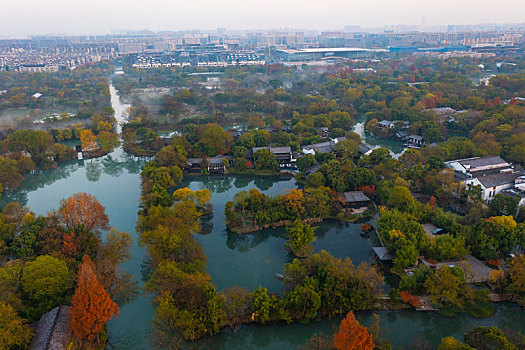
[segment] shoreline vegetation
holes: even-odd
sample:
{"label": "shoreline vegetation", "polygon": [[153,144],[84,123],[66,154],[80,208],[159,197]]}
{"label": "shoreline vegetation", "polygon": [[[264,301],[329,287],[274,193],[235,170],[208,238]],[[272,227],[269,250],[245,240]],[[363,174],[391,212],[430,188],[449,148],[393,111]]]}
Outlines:
{"label": "shoreline vegetation", "polygon": [[333,219],[346,222],[355,221],[367,217],[371,217],[376,211],[369,209],[364,215],[348,215],[344,210],[344,204],[337,195],[327,187],[321,187],[316,189],[308,188],[304,191],[300,189],[292,189],[281,195],[273,197],[268,196],[255,189],[238,192],[234,197],[234,201],[228,201],[225,205],[226,224],[229,230],[238,234],[252,233],[267,228],[274,228],[291,225],[296,219],[305,224],[319,223],[326,219]]}
{"label": "shoreline vegetation", "polygon": [[[159,166],[159,159],[155,158],[147,164],[142,173],[142,206],[137,227],[140,235],[140,244],[145,246],[149,255],[146,288],[154,294],[155,315],[153,325],[154,342],[161,347],[171,342],[193,341],[207,335],[214,335],[223,327],[234,328],[242,324],[305,320],[310,320],[325,316],[345,314],[351,310],[373,309],[384,285],[383,276],[377,269],[364,262],[355,267],[349,259],[336,259],[325,251],[312,255],[304,260],[295,259],[292,263],[286,265],[283,280],[285,288],[281,296],[269,292],[262,286],[251,292],[236,286],[221,292],[217,291],[205,269],[205,257],[200,246],[192,236],[200,232],[202,219],[209,210],[207,204],[211,194],[208,190],[193,191],[187,188],[181,188],[171,191],[182,178],[182,171],[171,163],[163,162],[164,166]],[[302,215],[307,212],[305,206],[319,215],[319,210],[330,211],[328,188],[309,192],[304,199],[302,190],[295,189],[277,199],[282,202],[289,214]],[[249,192],[238,192],[237,199],[242,197],[253,205],[256,197],[263,208],[270,201],[275,200],[254,189]],[[332,271],[331,283],[321,276],[327,271]],[[312,206],[314,199],[318,205]]]}

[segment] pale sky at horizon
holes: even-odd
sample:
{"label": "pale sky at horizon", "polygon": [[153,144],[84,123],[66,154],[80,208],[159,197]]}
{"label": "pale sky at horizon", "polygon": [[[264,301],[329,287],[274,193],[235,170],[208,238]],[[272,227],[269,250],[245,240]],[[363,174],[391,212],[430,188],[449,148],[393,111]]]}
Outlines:
{"label": "pale sky at horizon", "polygon": [[0,37],[46,34],[105,34],[117,29],[182,30],[198,29],[207,30],[222,27],[229,29],[265,29],[296,28],[307,30],[339,30],[348,25],[359,25],[363,27],[376,27],[394,24],[420,25],[424,16],[426,25],[470,24],[489,23],[525,23],[525,0],[501,0],[497,1],[479,0],[340,0],[267,0],[263,1],[215,0],[141,0],[91,0],[87,1],[69,0],[0,0]]}

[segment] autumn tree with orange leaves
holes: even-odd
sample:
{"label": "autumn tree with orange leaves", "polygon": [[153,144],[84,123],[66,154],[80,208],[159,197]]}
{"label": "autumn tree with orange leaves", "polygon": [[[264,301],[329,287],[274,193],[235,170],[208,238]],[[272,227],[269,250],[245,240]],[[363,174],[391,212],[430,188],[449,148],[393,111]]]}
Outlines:
{"label": "autumn tree with orange leaves", "polygon": [[346,318],[342,320],[338,332],[334,336],[334,348],[340,350],[371,350],[374,348],[374,344],[372,336],[368,331],[366,327],[361,326],[351,310],[346,316]]}
{"label": "autumn tree with orange leaves", "polygon": [[80,137],[82,149],[89,152],[94,151],[98,148],[97,139],[91,130],[87,129],[83,129],[80,133]]}
{"label": "autumn tree with orange leaves", "polygon": [[96,198],[96,197],[90,194],[80,192],[74,194],[70,197],[62,201],[59,213],[63,224],[70,230],[74,229],[80,226],[89,231],[94,233],[98,233],[102,230],[109,230],[109,219],[105,212],[105,209]]}
{"label": "autumn tree with orange leaves", "polygon": [[302,189],[290,189],[287,193],[283,194],[280,199],[280,203],[287,211],[291,217],[296,218],[300,218],[305,213],[304,202],[304,197]]}
{"label": "autumn tree with orange leaves", "polygon": [[74,335],[83,343],[87,342],[96,343],[100,341],[99,335],[103,329],[108,320],[113,317],[117,317],[119,313],[119,309],[116,303],[112,301],[107,293],[99,282],[96,273],[95,266],[91,259],[84,254],[82,263],[79,267],[77,276],[78,280],[70,311],[70,322]]}
{"label": "autumn tree with orange leaves", "polygon": [[413,295],[406,291],[402,291],[401,293],[400,291],[400,297],[403,302],[411,305],[415,307],[417,307],[420,303],[419,297],[415,295]]}

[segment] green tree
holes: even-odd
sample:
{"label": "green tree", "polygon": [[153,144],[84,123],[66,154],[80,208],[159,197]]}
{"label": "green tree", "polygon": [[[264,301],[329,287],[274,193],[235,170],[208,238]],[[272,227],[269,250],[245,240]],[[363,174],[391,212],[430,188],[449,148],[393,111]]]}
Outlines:
{"label": "green tree", "polygon": [[255,132],[254,138],[254,142],[256,147],[263,147],[267,146],[270,142],[271,140],[271,136],[269,132],[263,129],[260,129]]}
{"label": "green tree", "polygon": [[8,158],[0,157],[0,184],[3,189],[13,189],[19,186],[23,182],[23,177],[19,171],[18,166],[16,161]]}
{"label": "green tree", "polygon": [[458,267],[449,267],[448,265],[444,265],[437,269],[434,275],[426,280],[424,284],[426,290],[434,304],[442,306],[454,305],[455,306],[460,306],[465,297],[469,296],[471,292],[470,286],[466,282],[463,270]]}
{"label": "green tree", "polygon": [[316,164],[317,162],[314,156],[310,154],[305,154],[297,160],[297,166],[300,172],[303,172],[308,168]]}
{"label": "green tree", "polygon": [[410,242],[403,238],[397,240],[395,244],[396,249],[395,250],[395,256],[393,262],[394,268],[398,271],[396,272],[401,272],[403,268],[410,267],[414,265],[418,256],[418,251],[416,247]]}
{"label": "green tree", "polygon": [[525,305],[525,255],[519,254],[511,260],[509,268],[509,276],[510,282],[508,286],[506,291],[515,297],[520,303],[520,304]]}
{"label": "green tree", "polygon": [[49,148],[53,143],[53,137],[45,131],[41,130],[33,130],[26,129],[22,130],[16,130],[8,137],[9,150],[13,152],[28,152],[36,163],[40,163]]}
{"label": "green tree", "polygon": [[516,346],[510,343],[505,336],[502,331],[495,327],[477,327],[467,332],[464,336],[464,341],[470,346],[478,350],[519,350]]}
{"label": "green tree", "polygon": [[306,180],[306,186],[308,187],[317,188],[325,185],[326,182],[322,172],[315,172],[315,173],[307,175]]}
{"label": "green tree", "polygon": [[285,245],[285,247],[293,252],[296,256],[300,257],[304,257],[310,255],[313,251],[313,247],[311,244],[316,241],[315,232],[315,228],[308,224],[303,224],[298,218],[286,229],[288,236],[288,240]]}
{"label": "green tree", "polygon": [[220,153],[227,152],[229,148],[232,141],[232,136],[227,132],[219,125],[215,123],[209,123],[199,128],[199,133],[200,139],[198,145],[201,151],[205,152],[207,156],[214,156]]}
{"label": "green tree", "polygon": [[348,176],[348,185],[351,190],[356,190],[364,186],[371,185],[375,184],[376,180],[376,176],[373,170],[366,168],[357,167],[352,170]]}
{"label": "green tree", "polygon": [[31,328],[24,319],[20,318],[11,306],[0,300],[0,349],[24,349],[28,347],[32,337],[33,333]]}
{"label": "green tree", "polygon": [[390,151],[388,148],[380,147],[382,148],[377,148],[373,150],[370,154],[370,160],[371,164],[378,164],[392,158]]}
{"label": "green tree", "polygon": [[234,201],[240,205],[242,209],[242,215],[241,219],[243,228],[245,225],[245,214],[246,205],[248,204],[248,200],[250,197],[249,193],[246,191],[240,191],[234,195]]}
{"label": "green tree", "polygon": [[119,146],[120,142],[117,134],[113,132],[107,131],[101,131],[97,136],[97,140],[100,145],[101,150],[104,152],[108,152],[112,151],[115,147]]}
{"label": "green tree", "polygon": [[345,158],[353,158],[357,157],[359,148],[360,140],[359,141],[355,140],[348,139],[340,141],[334,146],[334,151],[337,152],[341,152],[344,159]]}
{"label": "green tree", "polygon": [[[22,283],[23,291],[29,296],[31,308],[34,312],[28,311],[33,317],[47,311],[61,303],[65,294],[71,288],[71,280],[67,265],[64,261],[48,255],[38,256],[34,261],[27,263],[23,271],[22,278]],[[29,308],[29,304],[25,307]]]}
{"label": "green tree", "polygon": [[393,189],[388,199],[386,204],[391,207],[395,208],[403,212],[408,211],[415,202],[413,197],[408,188],[404,186],[396,185]]}
{"label": "green tree", "polygon": [[437,350],[474,350],[473,348],[468,345],[467,345],[452,337],[446,337],[441,340],[441,341],[440,345],[439,345]]}
{"label": "green tree", "polygon": [[318,286],[316,280],[312,278],[306,278],[303,282],[295,287],[294,289],[285,294],[282,301],[282,305],[289,317],[297,319],[314,319],[318,317],[318,311],[321,306],[321,295],[317,292]]}
{"label": "green tree", "polygon": [[169,167],[176,166],[180,168],[184,168],[187,164],[187,153],[183,146],[179,145],[170,145],[162,148],[155,156],[156,161],[158,162],[159,166],[167,166]]}
{"label": "green tree", "polygon": [[255,152],[255,160],[256,168],[259,169],[266,169],[274,171],[278,171],[279,169],[279,165],[276,159],[274,154],[267,149],[261,149]]}
{"label": "green tree", "polygon": [[483,220],[478,223],[472,228],[469,236],[466,242],[469,244],[474,255],[484,259],[497,259],[502,254],[507,254],[511,252],[518,243],[518,235],[519,231],[516,221],[510,216],[495,216],[497,217],[492,217],[487,220]]}
{"label": "green tree", "polygon": [[256,321],[264,324],[270,320],[270,312],[272,308],[272,300],[270,295],[268,294],[267,289],[261,286],[249,295],[252,302],[253,316],[252,318]]}

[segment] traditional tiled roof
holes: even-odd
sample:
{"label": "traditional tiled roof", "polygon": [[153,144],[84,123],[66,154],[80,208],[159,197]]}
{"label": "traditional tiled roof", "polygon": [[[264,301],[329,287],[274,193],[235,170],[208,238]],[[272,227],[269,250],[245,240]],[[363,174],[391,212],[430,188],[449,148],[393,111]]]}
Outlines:
{"label": "traditional tiled roof", "polygon": [[305,170],[305,174],[308,175],[316,173],[320,168],[321,166],[320,164],[316,164],[314,165],[309,167]]}
{"label": "traditional tiled roof", "polygon": [[425,138],[422,136],[413,134],[407,137],[410,139],[418,140],[422,140]]}
{"label": "traditional tiled roof", "polygon": [[346,202],[367,202],[371,200],[361,191],[351,191],[349,192],[344,192],[344,195]]}
{"label": "traditional tiled roof", "polygon": [[287,146],[285,147],[255,147],[252,149],[254,155],[258,150],[265,149],[266,149],[275,154],[290,154],[291,152],[291,147]]}
{"label": "traditional tiled roof", "polygon": [[66,349],[70,341],[71,341],[72,333],[69,323],[69,306],[59,306],[43,315],[39,321],[35,331],[35,335],[30,346],[30,350],[61,350]]}
{"label": "traditional tiled roof", "polygon": [[336,139],[319,143],[307,145],[304,145],[303,148],[305,150],[312,150],[312,149],[317,152],[325,153],[329,153],[333,151],[333,148],[338,142],[346,140],[346,137],[338,137]]}
{"label": "traditional tiled roof", "polygon": [[488,188],[502,185],[512,183],[514,183],[516,176],[514,173],[510,172],[500,172],[502,173],[491,174],[483,176],[481,176],[477,178],[480,183],[486,188]]}
{"label": "traditional tiled roof", "polygon": [[362,142],[359,146],[358,152],[361,154],[365,154],[370,151],[371,151],[371,148],[366,145],[363,143]]}
{"label": "traditional tiled roof", "polygon": [[379,259],[379,260],[384,261],[394,260],[393,259],[394,257],[392,253],[388,251],[388,249],[384,247],[373,247],[373,250]]}
{"label": "traditional tiled roof", "polygon": [[392,126],[393,122],[391,121],[385,120],[381,120],[383,121],[378,122],[378,125],[386,127],[390,127],[391,124]]}
{"label": "traditional tiled roof", "polygon": [[476,169],[474,168],[489,166],[497,165],[501,164],[503,166],[508,166],[509,164],[499,156],[492,156],[490,157],[481,157],[462,160],[458,161],[458,162],[464,166],[470,166],[471,171]]}

